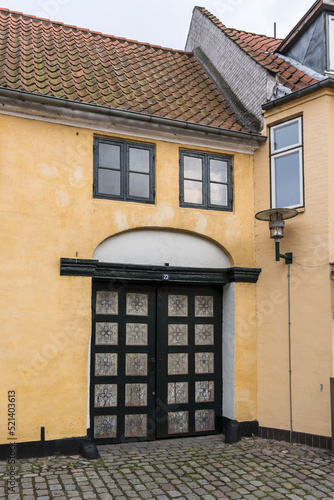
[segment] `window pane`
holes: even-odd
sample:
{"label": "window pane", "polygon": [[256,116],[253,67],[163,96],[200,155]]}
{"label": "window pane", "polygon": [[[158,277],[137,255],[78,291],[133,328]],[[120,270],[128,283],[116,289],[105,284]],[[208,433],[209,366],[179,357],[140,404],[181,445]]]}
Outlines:
{"label": "window pane", "polygon": [[183,157],[184,163],[184,178],[199,180],[202,180],[202,159],[189,156],[185,156]]}
{"label": "window pane", "polygon": [[280,208],[283,207],[287,207],[297,205],[302,205],[302,201],[300,198],[300,178],[299,151],[275,158],[275,176],[276,198],[276,207]]}
{"label": "window pane", "polygon": [[328,20],[329,46],[329,66],[328,71],[334,71],[334,16],[330,16],[329,15]]}
{"label": "window pane", "polygon": [[99,167],[111,168],[115,169],[120,170],[120,146],[108,144],[100,143],[99,146]]}
{"label": "window pane", "polygon": [[227,185],[223,184],[211,184],[210,187],[210,204],[220,206],[227,206],[228,202],[228,196]]}
{"label": "window pane", "polygon": [[129,195],[136,197],[149,198],[150,194],[149,175],[144,174],[140,174],[130,173],[129,176]]}
{"label": "window pane", "polygon": [[220,182],[223,183],[227,183],[227,162],[225,161],[218,160],[214,159],[210,159],[210,181]]}
{"label": "window pane", "polygon": [[201,204],[203,203],[202,192],[202,184],[201,182],[193,181],[189,181],[185,180],[184,183],[184,202],[189,203],[197,204]]}
{"label": "window pane", "polygon": [[129,167],[130,171],[149,173],[150,164],[149,162],[150,158],[150,154],[149,150],[142,149],[131,147],[129,149]]}
{"label": "window pane", "polygon": [[276,150],[289,147],[300,143],[299,132],[299,121],[291,123],[278,127],[274,129],[274,150]]}
{"label": "window pane", "polygon": [[118,196],[120,195],[120,172],[118,171],[102,169],[99,169],[98,176],[98,192],[111,195]]}

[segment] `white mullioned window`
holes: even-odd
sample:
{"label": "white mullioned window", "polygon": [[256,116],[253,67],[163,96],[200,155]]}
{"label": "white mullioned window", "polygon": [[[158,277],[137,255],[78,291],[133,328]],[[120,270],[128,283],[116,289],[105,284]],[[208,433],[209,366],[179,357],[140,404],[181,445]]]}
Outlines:
{"label": "white mullioned window", "polygon": [[302,117],[298,117],[281,123],[270,128],[270,145],[271,167],[271,202],[272,208],[296,208],[304,206],[303,155],[303,144]]}

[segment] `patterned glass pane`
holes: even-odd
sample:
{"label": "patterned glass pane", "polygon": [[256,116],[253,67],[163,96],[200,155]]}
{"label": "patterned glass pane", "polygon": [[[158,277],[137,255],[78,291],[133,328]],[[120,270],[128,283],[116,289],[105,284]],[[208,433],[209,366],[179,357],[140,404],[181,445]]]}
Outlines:
{"label": "patterned glass pane", "polygon": [[188,428],[189,414],[186,410],[182,412],[172,412],[168,413],[168,433],[171,434],[185,433],[188,432]]}
{"label": "patterned glass pane", "polygon": [[135,345],[144,346],[148,345],[148,325],[139,323],[126,323],[126,345]]}
{"label": "patterned glass pane", "polygon": [[96,323],[96,345],[118,345],[118,323]]}
{"label": "patterned glass pane", "polygon": [[184,404],[189,402],[188,391],[188,382],[174,382],[172,383],[168,383],[168,404]]}
{"label": "patterned glass pane", "polygon": [[205,402],[213,402],[214,400],[214,382],[212,381],[197,381],[199,382],[195,382],[195,401],[196,403]]}
{"label": "patterned glass pane", "polygon": [[95,408],[106,407],[117,407],[117,384],[106,384],[102,385],[98,384],[100,385],[95,385]]}
{"label": "patterned glass pane", "polygon": [[117,416],[113,415],[108,415],[106,416],[96,416],[94,419],[94,438],[113,438],[117,436]]}
{"label": "patterned glass pane", "polygon": [[129,315],[148,316],[148,294],[129,293],[125,296],[127,297],[126,304],[126,314]]}
{"label": "patterned glass pane", "polygon": [[215,430],[215,411],[213,410],[199,410],[195,411],[195,431],[198,432],[211,431]]}
{"label": "patterned glass pane", "polygon": [[199,324],[195,325],[195,345],[214,345],[214,325],[204,325]]}
{"label": "patterned glass pane", "polygon": [[137,415],[125,415],[125,437],[143,437],[147,436],[147,414],[139,414]]}
{"label": "patterned glass pane", "polygon": [[195,316],[198,317],[213,317],[214,313],[213,304],[213,297],[211,296],[196,296],[195,299]]}
{"label": "patterned glass pane", "polygon": [[148,372],[148,363],[147,354],[141,353],[126,353],[126,376],[147,376]]}
{"label": "patterned glass pane", "polygon": [[188,354],[186,353],[169,353],[168,356],[168,374],[171,375],[188,374]]}
{"label": "patterned glass pane", "polygon": [[147,406],[147,384],[126,384],[125,389],[125,406]]}
{"label": "patterned glass pane", "polygon": [[188,345],[188,325],[186,324],[169,324],[168,327],[168,343],[170,346],[177,345]]}
{"label": "patterned glass pane", "polygon": [[209,373],[214,373],[214,353],[211,353],[206,352],[202,353],[195,353],[195,372],[196,374]]}
{"label": "patterned glass pane", "polygon": [[171,316],[177,316],[184,317],[188,316],[188,297],[185,295],[169,295],[168,298],[168,315]]}
{"label": "patterned glass pane", "polygon": [[96,353],[95,356],[95,376],[116,376],[118,373],[118,357],[117,353]]}
{"label": "patterned glass pane", "polygon": [[103,314],[107,315],[118,314],[118,293],[116,292],[102,291],[98,291],[96,297],[96,314]]}

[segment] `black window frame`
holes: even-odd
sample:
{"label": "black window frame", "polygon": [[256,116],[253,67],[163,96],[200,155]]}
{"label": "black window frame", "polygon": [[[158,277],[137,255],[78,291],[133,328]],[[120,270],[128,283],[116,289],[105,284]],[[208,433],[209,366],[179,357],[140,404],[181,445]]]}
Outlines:
{"label": "black window frame", "polygon": [[[215,153],[204,153],[191,150],[179,150],[179,169],[180,177],[179,181],[180,189],[180,207],[197,208],[208,210],[225,211],[229,212],[233,211],[233,156],[222,155]],[[185,156],[188,156],[201,159],[203,167],[202,192],[202,203],[190,203],[184,201],[184,162],[183,160]],[[227,185],[227,205],[218,205],[210,203],[210,185],[215,183],[214,181],[210,181],[210,173],[209,168],[210,164],[210,160],[217,160],[227,162],[227,183],[216,183]]]}
{"label": "black window frame", "polygon": [[[104,137],[94,137],[93,172],[93,198],[106,199],[131,202],[153,204],[155,203],[155,145],[144,143]],[[99,144],[113,145],[120,147],[120,195],[115,195],[108,193],[99,192],[99,170],[114,170],[99,165]],[[131,147],[145,150],[149,152],[149,172],[141,174],[149,176],[149,197],[143,197],[130,195],[130,173],[136,174],[141,173],[136,171],[130,172],[129,152]]]}
{"label": "black window frame", "polygon": [[[271,208],[290,208],[297,209],[305,207],[304,163],[304,143],[303,120],[303,116],[301,115],[287,119],[281,122],[269,126],[270,162],[270,204]],[[299,188],[300,200],[301,203],[291,205],[284,207],[279,207],[277,204],[277,195],[275,179],[276,172],[275,159],[281,157],[289,155],[289,154],[298,152],[299,156],[299,178],[300,184]],[[299,138],[299,142],[282,148],[275,149],[274,142],[274,133],[275,129],[286,126],[293,122],[298,122]]]}

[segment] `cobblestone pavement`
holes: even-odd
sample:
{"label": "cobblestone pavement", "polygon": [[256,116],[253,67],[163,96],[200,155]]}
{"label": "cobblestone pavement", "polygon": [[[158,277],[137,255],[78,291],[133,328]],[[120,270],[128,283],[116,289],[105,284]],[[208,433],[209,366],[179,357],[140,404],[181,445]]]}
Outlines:
{"label": "cobblestone pavement", "polygon": [[41,500],[56,499],[113,499],[117,500],[154,498],[159,500],[182,499],[192,500],[239,499],[245,500],[268,499],[329,499],[334,500],[334,456],[324,450],[255,438],[245,438],[235,445],[225,445],[223,435],[159,441],[147,443],[133,443],[99,446],[101,459],[88,461],[79,456],[66,457],[62,456],[22,460],[16,463],[15,493],[8,493],[7,488],[8,477],[7,462],[0,462],[0,499],[37,499]]}

